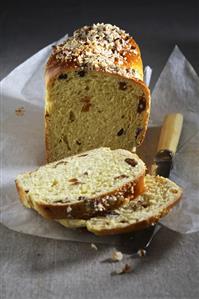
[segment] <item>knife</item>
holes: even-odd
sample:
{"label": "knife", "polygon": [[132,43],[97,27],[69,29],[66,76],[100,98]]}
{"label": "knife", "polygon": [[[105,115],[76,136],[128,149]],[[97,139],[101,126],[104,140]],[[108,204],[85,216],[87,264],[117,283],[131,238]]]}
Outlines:
{"label": "knife", "polygon": [[165,177],[169,177],[170,171],[172,169],[173,163],[173,159],[176,152],[180,137],[182,131],[183,121],[183,115],[179,113],[172,113],[174,114],[170,114],[166,115],[162,125],[157,150],[157,152],[154,158],[153,163],[151,167],[151,171],[150,171],[152,175],[159,175]]}

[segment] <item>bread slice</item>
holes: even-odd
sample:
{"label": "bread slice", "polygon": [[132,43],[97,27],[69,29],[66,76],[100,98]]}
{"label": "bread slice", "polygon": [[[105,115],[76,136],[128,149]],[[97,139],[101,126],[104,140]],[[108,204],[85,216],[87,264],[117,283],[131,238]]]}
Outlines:
{"label": "bread slice", "polygon": [[16,180],[16,184],[19,195],[22,202],[26,207],[33,208],[44,217],[54,219],[59,219],[72,217],[75,218],[87,219],[95,215],[102,215],[106,212],[116,208],[122,205],[144,191],[144,185],[145,165],[136,154],[120,149],[116,150],[112,150],[108,148],[101,148],[89,151],[82,154],[66,158],[62,160],[41,167],[35,171],[18,176]]}
{"label": "bread slice", "polygon": [[141,144],[146,132],[150,108],[150,94],[149,90],[143,81],[143,67],[139,48],[133,39],[124,31],[115,26],[108,24],[97,24],[90,26],[86,26],[74,32],[73,36],[67,39],[63,44],[54,46],[53,51],[46,65],[45,80],[45,87],[46,91],[45,102],[45,128],[47,161],[50,162],[57,160],[92,149],[104,146],[113,149],[123,148],[131,151],[133,147]]}
{"label": "bread slice", "polygon": [[182,192],[181,188],[179,187],[173,182],[168,179],[158,176],[154,177],[154,176],[147,175],[145,178],[145,185],[146,191],[141,195],[134,199],[124,206],[109,213],[105,216],[92,218],[88,220],[66,219],[58,220],[60,224],[61,224],[68,228],[86,227],[88,231],[89,231],[97,235],[111,235],[130,232],[138,230],[143,229],[151,225],[156,223],[159,219],[167,214],[171,209],[180,199]]}

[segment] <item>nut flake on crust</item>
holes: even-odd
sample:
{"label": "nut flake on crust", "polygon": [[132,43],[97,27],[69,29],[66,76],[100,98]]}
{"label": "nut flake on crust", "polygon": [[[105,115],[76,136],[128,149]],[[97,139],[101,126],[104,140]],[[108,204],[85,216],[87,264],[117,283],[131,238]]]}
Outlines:
{"label": "nut flake on crust", "polygon": [[130,78],[135,77],[139,77],[139,73],[134,69],[131,62],[133,57],[140,56],[139,51],[133,38],[127,33],[116,26],[110,24],[98,23],[91,26],[85,26],[75,31],[71,37],[61,44],[53,46],[53,55],[58,62],[67,63],[83,69],[94,70],[100,70],[117,74]]}

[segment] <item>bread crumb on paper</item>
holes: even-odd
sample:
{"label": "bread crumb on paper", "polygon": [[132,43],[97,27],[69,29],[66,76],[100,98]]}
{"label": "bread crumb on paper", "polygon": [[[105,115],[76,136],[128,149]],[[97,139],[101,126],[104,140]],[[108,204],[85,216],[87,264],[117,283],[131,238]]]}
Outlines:
{"label": "bread crumb on paper", "polygon": [[111,259],[114,261],[121,261],[123,259],[123,255],[122,252],[118,251],[113,251],[112,254]]}
{"label": "bread crumb on paper", "polygon": [[93,243],[91,243],[91,248],[95,250],[98,250],[97,246]]}
{"label": "bread crumb on paper", "polygon": [[22,106],[23,107],[19,107],[15,109],[15,112],[16,116],[23,116],[25,112],[25,108]]}
{"label": "bread crumb on paper", "polygon": [[121,275],[127,273],[131,273],[133,270],[132,266],[128,264],[125,264],[123,268],[119,270],[117,270],[112,272],[111,275]]}
{"label": "bread crumb on paper", "polygon": [[146,250],[144,249],[139,249],[137,252],[137,254],[141,257],[147,256],[146,255]]}

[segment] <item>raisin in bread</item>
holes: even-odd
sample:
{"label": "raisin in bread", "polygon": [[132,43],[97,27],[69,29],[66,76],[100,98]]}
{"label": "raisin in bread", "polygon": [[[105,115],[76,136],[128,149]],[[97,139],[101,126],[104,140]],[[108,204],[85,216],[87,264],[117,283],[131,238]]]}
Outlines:
{"label": "raisin in bread", "polygon": [[46,95],[45,98],[45,128],[47,160],[50,162],[64,158],[85,151],[103,146],[113,148],[111,149],[123,148],[129,150],[138,145],[142,142],[146,131],[148,121],[150,106],[150,94],[149,90],[143,81],[143,67],[139,48],[132,37],[124,31],[115,26],[103,23],[90,26],[86,26],[74,32],[72,37],[70,37],[63,43],[53,47],[53,51],[47,62],[45,74]]}
{"label": "raisin in bread", "polygon": [[86,227],[88,231],[89,231],[97,235],[110,235],[129,232],[146,228],[146,227],[156,223],[159,219],[167,214],[171,209],[180,199],[182,192],[181,188],[179,187],[173,182],[168,179],[158,176],[156,177],[148,175],[145,178],[145,192],[124,206],[109,213],[105,216],[92,218],[88,220],[72,219],[66,219],[58,220],[58,222],[68,228]]}
{"label": "raisin in bread", "polygon": [[60,219],[70,217],[86,219],[96,215],[102,215],[106,212],[116,208],[122,205],[144,191],[144,186],[145,164],[139,159],[137,155],[125,150],[111,150],[108,148],[101,148],[89,151],[82,154],[66,158],[62,160],[41,167],[35,171],[18,176],[16,180],[16,184],[21,201],[26,207],[33,208],[43,216],[47,218],[56,218]]}

